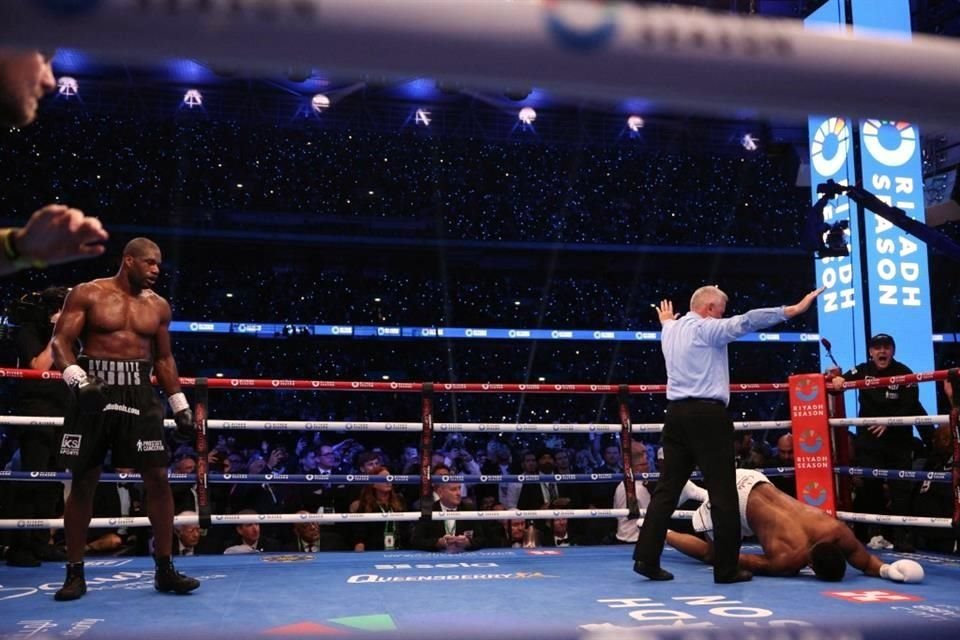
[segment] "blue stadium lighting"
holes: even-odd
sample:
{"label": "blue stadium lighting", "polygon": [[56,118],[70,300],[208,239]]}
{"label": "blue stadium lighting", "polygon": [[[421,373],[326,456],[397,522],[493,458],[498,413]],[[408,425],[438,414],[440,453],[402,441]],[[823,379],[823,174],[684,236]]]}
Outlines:
{"label": "blue stadium lighting", "polygon": [[631,98],[620,101],[618,111],[622,113],[633,114],[642,113],[650,111],[652,105],[650,101],[638,98]]}
{"label": "blue stadium lighting", "polygon": [[532,88],[527,97],[523,100],[523,104],[527,106],[546,106],[554,102],[554,98],[548,93],[542,89]]}
{"label": "blue stadium lighting", "polygon": [[396,86],[396,92],[403,97],[415,100],[424,100],[436,98],[441,92],[438,90],[434,81],[429,79],[417,79]]}
{"label": "blue stadium lighting", "polygon": [[58,48],[53,59],[53,67],[56,74],[82,74],[90,71],[91,63],[89,56],[77,49],[63,48]]}
{"label": "blue stadium lighting", "polygon": [[174,59],[166,62],[165,66],[173,81],[185,83],[194,83],[215,82],[218,78],[212,71],[202,65],[191,60],[183,59]]}

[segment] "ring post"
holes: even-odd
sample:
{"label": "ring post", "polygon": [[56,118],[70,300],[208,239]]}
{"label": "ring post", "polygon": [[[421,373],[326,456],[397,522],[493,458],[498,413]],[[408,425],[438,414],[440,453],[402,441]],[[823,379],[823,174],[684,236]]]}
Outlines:
{"label": "ring post", "polygon": [[196,434],[196,450],[198,455],[197,468],[197,484],[196,484],[199,525],[202,530],[208,529],[211,525],[211,512],[208,493],[208,449],[206,433],[209,393],[208,378],[200,377],[195,380],[195,407],[194,418]]}
{"label": "ring post", "polygon": [[947,379],[952,387],[950,416],[949,426],[951,433],[953,452],[952,485],[952,492],[954,499],[954,506],[952,522],[955,534],[960,536],[960,426],[958,426],[960,414],[960,401],[957,396],[960,392],[960,369],[954,368],[948,371]]}
{"label": "ring post", "polygon": [[420,463],[421,468],[420,491],[421,520],[432,520],[433,502],[433,494],[431,478],[432,445],[433,431],[433,418],[432,414],[433,400],[433,383],[428,382],[422,384],[422,408],[421,412],[422,424]]}
{"label": "ring post", "polygon": [[619,414],[621,425],[621,445],[624,473],[624,486],[629,519],[639,519],[639,508],[637,503],[635,481],[633,473],[631,444],[632,440],[632,425],[629,406],[629,389],[627,384],[620,384],[618,390]]}
{"label": "ring post", "polygon": [[836,516],[835,495],[835,480],[827,406],[828,398],[825,377],[821,374],[791,375],[789,379],[791,417],[795,456],[795,476],[797,487],[797,497],[801,502],[820,509],[832,516]]}
{"label": "ring post", "polygon": [[[834,464],[841,466],[848,466],[852,464],[852,459],[848,426],[838,426],[831,429],[832,435],[834,458]],[[826,374],[825,383],[828,390],[828,412],[829,418],[846,418],[845,401],[845,395],[843,391],[836,392],[832,388],[832,378],[841,375],[841,370],[832,368]],[[848,474],[836,478],[837,488],[837,503],[840,510],[851,511],[853,490],[852,479]]]}

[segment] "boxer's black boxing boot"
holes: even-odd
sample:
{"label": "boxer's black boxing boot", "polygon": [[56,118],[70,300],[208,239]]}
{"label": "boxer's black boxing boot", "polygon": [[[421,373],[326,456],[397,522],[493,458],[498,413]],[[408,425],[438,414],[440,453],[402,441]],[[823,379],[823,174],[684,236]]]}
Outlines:
{"label": "boxer's black boxing boot", "polygon": [[156,566],[154,585],[156,590],[163,593],[173,592],[179,594],[186,594],[196,589],[201,585],[198,580],[177,572],[169,557],[158,557],[155,558]]}
{"label": "boxer's black boxing boot", "polygon": [[56,601],[67,601],[79,599],[86,593],[87,589],[84,573],[84,563],[82,562],[68,562],[66,566],[67,574],[64,585],[55,593],[54,597]]}

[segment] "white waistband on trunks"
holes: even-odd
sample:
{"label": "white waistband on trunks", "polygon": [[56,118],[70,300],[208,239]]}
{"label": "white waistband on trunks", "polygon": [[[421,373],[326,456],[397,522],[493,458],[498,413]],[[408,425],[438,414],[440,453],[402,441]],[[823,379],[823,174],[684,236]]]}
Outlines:
{"label": "white waistband on trunks", "polygon": [[[770,483],[766,476],[759,471],[747,469],[737,469],[736,474],[737,489],[741,522],[741,535],[745,537],[754,535],[748,524],[746,512],[748,499],[752,490],[757,484]],[[710,502],[706,501],[695,511],[692,521],[694,530],[698,532],[712,531],[713,527]]]}

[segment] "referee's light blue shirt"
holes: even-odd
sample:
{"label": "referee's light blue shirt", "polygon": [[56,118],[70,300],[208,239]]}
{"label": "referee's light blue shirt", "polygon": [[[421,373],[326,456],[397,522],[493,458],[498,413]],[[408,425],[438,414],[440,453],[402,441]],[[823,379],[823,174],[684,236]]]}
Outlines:
{"label": "referee's light blue shirt", "polygon": [[750,310],[744,314],[726,318],[703,317],[692,311],[680,318],[666,323],[662,326],[661,341],[667,372],[667,400],[694,398],[719,400],[726,406],[729,401],[729,370],[727,345],[746,334],[775,325],[787,319],[783,307]]}

